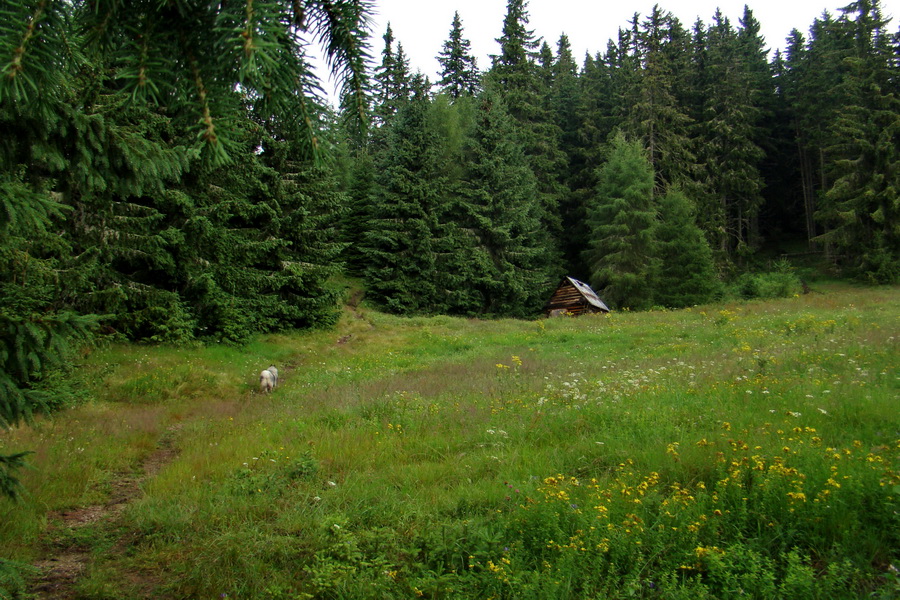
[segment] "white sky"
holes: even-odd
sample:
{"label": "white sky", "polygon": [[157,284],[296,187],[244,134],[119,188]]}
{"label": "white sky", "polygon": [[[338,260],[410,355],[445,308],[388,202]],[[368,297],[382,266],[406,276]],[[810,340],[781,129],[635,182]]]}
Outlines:
{"label": "white sky", "polygon": [[[490,67],[489,55],[499,53],[499,46],[495,40],[500,37],[507,0],[375,0],[370,42],[374,61],[378,65],[383,47],[382,37],[389,21],[396,41],[400,42],[410,60],[411,71],[420,70],[434,82],[440,69],[436,58],[449,34],[454,12],[459,11],[465,38],[470,39],[472,52],[481,71]],[[586,51],[592,55],[605,51],[609,39],[616,39],[619,27],[625,27],[635,11],[645,16],[654,6],[653,0],[638,3],[620,0],[530,0],[528,4],[529,26],[538,37],[543,37],[554,50],[561,34],[567,33],[577,63],[581,66]],[[717,7],[737,26],[745,4],[749,5],[761,27],[772,57],[775,48],[784,48],[784,40],[794,27],[806,36],[812,21],[826,10],[835,15],[852,0],[659,0],[660,8],[672,12],[688,30],[699,16],[708,25]],[[882,0],[881,4],[885,17],[900,16],[900,0]],[[889,25],[889,31],[897,31],[899,23],[896,17]]]}

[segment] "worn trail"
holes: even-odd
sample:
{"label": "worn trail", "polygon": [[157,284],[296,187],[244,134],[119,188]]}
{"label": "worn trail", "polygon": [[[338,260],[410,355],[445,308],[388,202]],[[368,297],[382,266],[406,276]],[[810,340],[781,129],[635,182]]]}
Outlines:
{"label": "worn trail", "polygon": [[157,474],[162,468],[176,457],[178,452],[172,440],[174,434],[179,428],[179,424],[169,427],[159,441],[157,447],[141,464],[135,472],[122,474],[113,481],[111,493],[105,503],[70,510],[53,512],[48,515],[49,526],[46,532],[44,545],[48,556],[32,565],[40,571],[31,588],[31,592],[36,600],[71,600],[76,597],[76,583],[85,574],[92,559],[90,548],[76,542],[78,536],[70,535],[81,528],[115,523],[123,511],[129,504],[142,496],[142,485]]}

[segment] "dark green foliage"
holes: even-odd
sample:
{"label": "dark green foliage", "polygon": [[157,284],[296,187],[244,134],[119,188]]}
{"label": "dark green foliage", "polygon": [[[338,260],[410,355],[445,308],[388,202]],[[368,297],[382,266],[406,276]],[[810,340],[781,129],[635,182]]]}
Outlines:
{"label": "dark green foliage", "polygon": [[658,200],[659,218],[655,231],[659,269],[655,282],[654,303],[673,308],[687,307],[712,301],[721,287],[715,271],[712,252],[704,235],[697,225],[694,205],[684,193],[676,189],[671,189]]}
{"label": "dark green foliage", "polygon": [[[56,91],[65,76],[78,66],[82,43],[90,54],[108,65],[115,78],[112,88],[124,99],[178,108],[184,117],[182,125],[192,128],[203,150],[218,162],[227,159],[236,104],[233,86],[239,84],[256,109],[268,115],[278,115],[307,152],[316,153],[316,135],[311,126],[314,109],[309,98],[319,83],[304,59],[305,38],[322,40],[328,62],[347,96],[355,98],[356,115],[364,119],[365,62],[366,58],[364,19],[367,3],[358,1],[320,2],[316,0],[255,2],[250,6],[239,3],[206,4],[200,3],[129,3],[102,1],[76,5],[60,0],[17,0],[6,3],[8,10],[0,26],[0,65],[4,65],[0,85],[0,97],[23,103]],[[82,40],[76,32],[85,32]]]}
{"label": "dark green foliage", "polygon": [[408,60],[405,56],[400,44],[394,49],[394,37],[389,23],[383,36],[384,44],[381,64],[376,70],[374,78],[376,83],[375,100],[375,106],[376,124],[383,125],[389,121],[409,98],[410,92],[410,78]]}
{"label": "dark green foliage", "polygon": [[458,12],[455,12],[448,40],[444,42],[443,48],[437,59],[442,68],[441,77],[437,84],[442,91],[454,99],[464,95],[474,96],[479,86],[479,76],[476,59],[470,54],[470,41],[463,37],[462,24]]}
{"label": "dark green foliage", "polygon": [[657,215],[653,199],[654,177],[653,170],[640,143],[626,140],[625,136],[619,132],[612,141],[607,162],[600,168],[595,195],[589,200],[587,222],[590,233],[589,247],[584,252],[584,258],[590,269],[590,283],[610,306],[637,309],[650,307],[653,303],[654,278],[657,268],[654,228]]}
{"label": "dark green foliage", "polygon": [[[89,341],[102,313],[105,330],[136,339],[179,341],[202,335],[239,342],[255,332],[328,323],[335,319],[335,294],[324,282],[339,269],[333,222],[343,203],[327,173],[314,165],[319,155],[317,80],[309,70],[303,51],[310,38],[322,41],[330,69],[346,92],[345,104],[358,122],[365,120],[365,1],[275,1],[246,4],[73,2],[58,0],[9,0],[0,11],[0,243],[0,428],[30,417],[33,412],[58,405],[64,397],[51,376],[66,363],[75,349]],[[282,139],[291,149],[276,160],[270,148]],[[14,489],[4,469],[4,492]],[[18,455],[7,459],[2,470],[22,459]]]}
{"label": "dark green foliage", "polygon": [[[51,229],[54,220],[69,212],[46,191],[44,177],[27,169],[27,163],[18,163],[20,146],[11,138],[0,158],[3,169],[0,173],[0,430],[30,419],[35,412],[57,406],[64,398],[63,390],[48,383],[47,378],[56,370],[64,367],[73,354],[73,347],[88,342],[98,319],[91,315],[76,315],[59,301],[66,287],[59,282],[66,277],[63,268],[77,262],[67,258],[71,248]],[[22,466],[25,452],[0,457],[0,495],[16,497],[19,484],[10,472]],[[8,113],[0,108],[0,129],[10,131]]]}
{"label": "dark green foliage", "polygon": [[341,224],[341,239],[346,243],[342,256],[349,274],[361,276],[365,266],[365,254],[362,247],[362,241],[370,223],[370,212],[374,205],[373,197],[376,177],[373,159],[370,153],[366,151],[359,151],[353,156],[348,176],[347,193],[348,210],[344,214]]}
{"label": "dark green foliage", "polygon": [[30,565],[16,561],[12,561],[0,558],[0,597],[9,598],[18,598],[25,597],[28,587],[25,577],[35,574],[37,570]]}
{"label": "dark green foliage", "polygon": [[834,157],[833,183],[817,216],[830,229],[816,239],[831,244],[839,256],[839,262],[853,274],[877,283],[900,282],[900,103],[892,86],[891,64],[894,59],[878,3],[863,0],[849,5],[835,27],[852,43],[841,66],[841,82],[837,91],[843,100],[842,108],[832,126],[832,143],[828,150]]}
{"label": "dark green foliage", "polygon": [[802,283],[797,276],[786,262],[777,263],[775,271],[756,273],[743,273],[735,281],[730,284],[730,293],[735,296],[747,299],[759,298],[763,299],[784,298],[799,294],[802,289]]}
{"label": "dark green foliage", "polygon": [[540,209],[541,229],[545,238],[545,249],[551,262],[559,262],[560,250],[561,225],[559,204],[566,193],[562,181],[565,175],[567,158],[559,147],[561,132],[550,110],[549,95],[553,80],[551,51],[545,43],[540,53],[535,52],[540,46],[540,42],[528,28],[529,18],[526,1],[521,0],[508,0],[501,38],[497,39],[501,49],[485,79],[485,86],[502,99],[514,123],[530,167],[537,180],[537,193]]}
{"label": "dark green foliage", "polygon": [[697,127],[702,168],[701,182],[706,193],[698,201],[700,211],[704,216],[703,226],[720,251],[727,256],[747,256],[756,244],[752,232],[762,201],[761,191],[764,183],[758,169],[764,151],[757,145],[757,127],[760,117],[760,101],[746,91],[754,80],[753,66],[757,57],[748,55],[742,46],[746,45],[727,19],[718,11],[705,35],[704,57],[699,79],[704,100]]}
{"label": "dark green foliage", "polygon": [[578,69],[572,54],[568,38],[562,34],[557,45],[557,54],[550,67],[551,81],[547,102],[549,112],[557,127],[559,134],[559,149],[568,159],[568,167],[560,171],[559,180],[561,187],[557,202],[560,218],[561,231],[568,233],[560,236],[560,247],[566,262],[570,264],[567,272],[572,275],[581,275],[572,268],[578,261],[584,238],[582,228],[584,213],[578,189],[581,184],[581,176],[584,170],[584,157],[580,135],[581,121],[579,109],[582,102],[583,92],[578,76]]}
{"label": "dark green foliage", "polygon": [[273,142],[262,156],[256,156],[249,147],[245,162],[224,171],[215,171],[200,177],[192,186],[191,201],[184,195],[183,212],[178,216],[185,234],[177,250],[177,268],[172,274],[171,287],[182,290],[181,295],[196,324],[191,334],[239,342],[255,332],[267,332],[332,324],[336,317],[336,291],[327,289],[326,281],[340,270],[338,256],[343,247],[338,241],[336,223],[344,209],[345,201],[327,170],[293,158],[290,146]]}
{"label": "dark green foliage", "polygon": [[427,123],[428,100],[421,81],[412,99],[400,108],[396,117],[387,129],[386,150],[377,160],[378,190],[369,209],[370,222],[361,244],[365,262],[364,275],[369,285],[368,293],[377,302],[392,311],[402,313],[428,312],[432,310],[434,299],[434,236],[437,226],[435,212],[447,185],[439,172],[437,139]]}
{"label": "dark green foliage", "polygon": [[695,159],[688,134],[689,118],[675,95],[676,85],[686,74],[683,62],[679,62],[687,53],[687,35],[676,18],[655,6],[650,14],[639,27],[634,24],[632,59],[643,67],[629,80],[624,92],[628,110],[624,129],[630,136],[641,141],[645,148],[657,178],[657,187],[661,190],[670,184],[681,183],[690,179]]}
{"label": "dark green foliage", "polygon": [[[11,455],[0,455],[0,497],[17,500],[22,489],[20,482],[13,476],[13,472],[26,466],[25,457],[32,452],[22,452]],[[2,575],[2,570],[0,570],[0,575]],[[0,579],[1,584],[3,579]]]}
{"label": "dark green foliage", "polygon": [[558,278],[558,267],[553,261],[554,254],[548,253],[545,238],[546,232],[541,227],[542,208],[538,202],[535,177],[529,168],[513,122],[506,110],[504,101],[490,91],[479,98],[474,128],[466,146],[464,157],[466,168],[450,213],[457,236],[464,250],[453,259],[472,290],[469,300],[480,303],[479,312],[496,315],[519,316],[533,315],[539,310],[550,287]]}

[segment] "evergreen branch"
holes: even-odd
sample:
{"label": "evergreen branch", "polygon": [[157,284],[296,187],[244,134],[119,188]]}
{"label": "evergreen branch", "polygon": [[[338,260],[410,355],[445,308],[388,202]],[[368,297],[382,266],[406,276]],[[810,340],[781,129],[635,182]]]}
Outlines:
{"label": "evergreen branch", "polygon": [[310,17],[313,33],[325,47],[327,64],[342,91],[343,105],[354,107],[352,112],[361,128],[365,128],[369,107],[368,90],[367,64],[371,57],[368,50],[367,35],[369,24],[367,15],[371,10],[371,4],[366,0],[310,0],[310,11],[304,14]]}
{"label": "evergreen branch", "polygon": [[[13,474],[17,470],[26,466],[25,457],[34,452],[29,451],[8,455],[0,455],[0,497],[5,497],[11,500],[18,500],[22,488],[21,484]],[[0,378],[0,391],[5,386]]]}
{"label": "evergreen branch", "polygon": [[26,234],[30,237],[37,231],[43,231],[46,224],[51,217],[61,217],[66,210],[72,209],[53,200],[46,195],[34,191],[20,182],[0,182],[0,241],[3,241],[10,231]]}
{"label": "evergreen branch", "polygon": [[41,101],[54,94],[61,81],[59,76],[69,57],[65,36],[68,28],[67,16],[69,8],[64,0],[40,0],[36,3],[24,2],[13,6],[14,11],[7,11],[0,20],[0,55],[8,56],[8,62],[0,67],[0,100],[8,98],[14,101],[28,102],[35,100]]}
{"label": "evergreen branch", "polygon": [[31,39],[35,34],[37,26],[44,17],[47,3],[47,0],[40,0],[28,22],[20,44],[14,49],[12,58],[9,64],[4,69],[6,78],[10,80],[14,79],[22,73],[24,69],[22,62],[27,47]]}

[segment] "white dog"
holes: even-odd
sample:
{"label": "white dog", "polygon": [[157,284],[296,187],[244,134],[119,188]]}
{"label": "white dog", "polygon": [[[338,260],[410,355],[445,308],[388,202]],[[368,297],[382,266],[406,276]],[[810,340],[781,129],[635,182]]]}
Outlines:
{"label": "white dog", "polygon": [[261,393],[268,393],[272,391],[275,386],[275,377],[270,370],[266,369],[260,373],[260,389]]}
{"label": "white dog", "polygon": [[269,371],[273,376],[273,388],[278,386],[278,380],[279,374],[277,368],[273,365],[272,365],[266,370]]}

